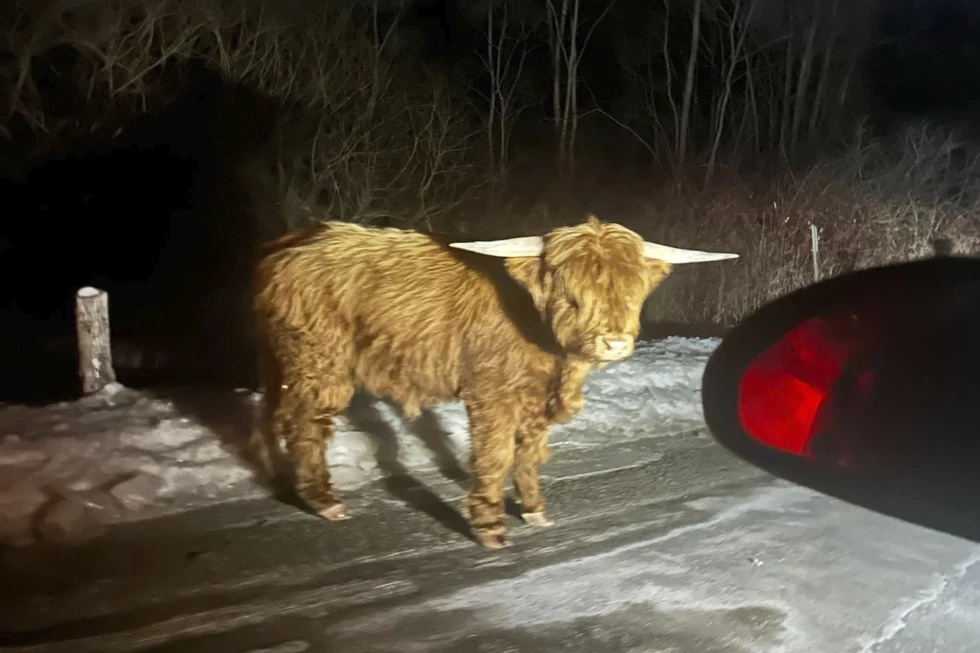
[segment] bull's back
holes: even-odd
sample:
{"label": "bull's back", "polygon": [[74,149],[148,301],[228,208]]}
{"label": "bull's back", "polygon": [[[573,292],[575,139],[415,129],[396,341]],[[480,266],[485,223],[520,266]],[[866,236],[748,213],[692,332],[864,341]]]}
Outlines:
{"label": "bull's back", "polygon": [[321,349],[320,357],[347,358],[356,383],[370,392],[400,401],[408,410],[454,397],[479,357],[478,363],[487,366],[486,342],[492,340],[510,361],[497,366],[502,370],[515,363],[514,348],[506,343],[520,338],[501,307],[493,277],[504,269],[496,262],[480,257],[462,255],[424,234],[394,229],[371,229],[348,223],[329,223],[309,232],[278,241],[279,248],[270,251],[259,270],[268,314],[290,329],[307,332],[309,346]]}
{"label": "bull's back", "polygon": [[267,245],[265,253],[256,268],[254,279],[256,302],[275,313],[286,304],[295,305],[307,313],[328,311],[342,314],[352,320],[358,317],[377,319],[389,316],[411,321],[421,317],[424,311],[416,311],[415,306],[450,309],[454,293],[466,280],[466,268],[452,257],[449,250],[423,234],[395,229],[372,229],[349,223],[331,222],[306,230],[287,233]]}
{"label": "bull's back", "polygon": [[336,305],[337,316],[349,326],[355,381],[370,392],[397,400],[411,413],[418,407],[453,398],[458,390],[465,367],[466,336],[479,311],[492,313],[495,296],[487,281],[465,265],[444,245],[423,234],[390,229],[371,230],[349,225],[338,225],[325,233],[324,254],[331,267],[325,286]]}

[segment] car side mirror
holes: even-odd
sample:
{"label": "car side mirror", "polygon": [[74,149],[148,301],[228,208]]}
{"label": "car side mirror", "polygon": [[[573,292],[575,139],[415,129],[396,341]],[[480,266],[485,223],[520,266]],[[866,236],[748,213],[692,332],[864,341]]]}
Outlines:
{"label": "car side mirror", "polygon": [[980,258],[946,257],[863,270],[824,281],[773,301],[745,319],[725,337],[707,363],[702,380],[702,400],[707,427],[718,442],[743,459],[775,475],[872,510],[980,542],[980,514],[975,497],[980,497]]}

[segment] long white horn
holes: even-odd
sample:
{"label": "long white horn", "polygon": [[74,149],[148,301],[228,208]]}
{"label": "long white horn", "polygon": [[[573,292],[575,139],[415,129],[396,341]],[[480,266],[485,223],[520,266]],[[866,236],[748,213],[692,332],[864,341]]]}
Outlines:
{"label": "long white horn", "polygon": [[708,262],[738,258],[739,254],[731,253],[719,253],[682,249],[644,241],[643,246],[643,253],[646,258],[660,260],[673,264]]}
{"label": "long white horn", "polygon": [[537,257],[542,253],[544,245],[542,237],[538,236],[530,236],[490,241],[476,241],[451,243],[449,247],[502,258],[525,257]]}

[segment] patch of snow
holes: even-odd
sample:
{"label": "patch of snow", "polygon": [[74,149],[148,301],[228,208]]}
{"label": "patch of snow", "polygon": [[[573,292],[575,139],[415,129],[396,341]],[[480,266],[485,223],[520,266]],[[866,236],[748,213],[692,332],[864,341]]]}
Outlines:
{"label": "patch of snow", "polygon": [[[35,408],[15,405],[0,407],[0,542],[26,544],[38,538],[66,542],[100,532],[100,524],[145,517],[218,501],[265,494],[239,453],[249,434],[259,395],[238,390],[218,397],[205,396],[164,398],[112,384],[89,398]],[[591,447],[644,436],[669,435],[703,426],[699,384],[706,360],[720,340],[675,338],[639,344],[633,357],[592,373],[585,387],[586,407],[573,421],[552,428],[551,441],[555,447]],[[438,406],[407,422],[392,404],[359,395],[346,414],[338,418],[327,456],[337,488],[349,492],[387,474],[425,471],[462,472],[469,455],[468,420],[459,401]]]}
{"label": "patch of snow", "polygon": [[163,485],[163,481],[159,477],[144,473],[136,473],[132,477],[117,484],[109,492],[116,501],[128,510],[136,510],[152,502],[152,497],[156,496]]}
{"label": "patch of snow", "polygon": [[72,544],[84,541],[90,537],[100,534],[104,529],[104,523],[93,516],[91,507],[85,503],[70,497],[54,500],[40,512],[35,524],[35,529],[38,535],[47,541],[59,544]]}

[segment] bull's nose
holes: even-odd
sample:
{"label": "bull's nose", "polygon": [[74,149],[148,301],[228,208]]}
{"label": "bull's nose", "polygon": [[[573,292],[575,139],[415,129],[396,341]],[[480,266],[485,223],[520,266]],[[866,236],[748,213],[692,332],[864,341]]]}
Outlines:
{"label": "bull's nose", "polygon": [[604,358],[617,358],[629,354],[633,345],[633,338],[627,335],[621,334],[606,334],[599,337],[599,343]]}

